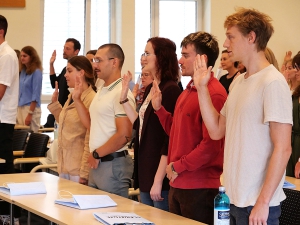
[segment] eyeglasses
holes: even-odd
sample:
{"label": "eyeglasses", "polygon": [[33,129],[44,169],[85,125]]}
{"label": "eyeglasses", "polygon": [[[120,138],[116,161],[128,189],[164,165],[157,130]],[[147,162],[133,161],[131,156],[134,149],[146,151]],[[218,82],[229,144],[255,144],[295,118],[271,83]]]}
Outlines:
{"label": "eyeglasses", "polygon": [[145,52],[140,56],[142,57],[146,57],[150,55],[154,55],[156,54],[152,54],[150,53]]}
{"label": "eyeglasses", "polygon": [[298,72],[300,70],[298,65],[297,64],[296,62],[294,65],[294,67],[297,71]]}
{"label": "eyeglasses", "polygon": [[141,77],[148,77],[149,75],[149,73],[143,73],[142,72]]}
{"label": "eyeglasses", "polygon": [[93,58],[93,63],[97,63],[98,64],[104,61],[105,60],[111,60],[115,58],[110,58],[102,60],[102,59],[97,58]]}

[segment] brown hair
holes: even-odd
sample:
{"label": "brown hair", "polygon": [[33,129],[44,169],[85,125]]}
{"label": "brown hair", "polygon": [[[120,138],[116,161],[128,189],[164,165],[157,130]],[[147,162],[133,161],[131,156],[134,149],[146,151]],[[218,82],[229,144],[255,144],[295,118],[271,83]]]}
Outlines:
{"label": "brown hair", "polygon": [[257,51],[261,51],[265,49],[270,38],[274,32],[274,29],[271,23],[272,19],[269,16],[254,9],[238,8],[235,13],[227,17],[224,23],[224,27],[227,28],[234,26],[236,26],[243,35],[246,36],[252,31],[256,34],[256,38],[255,42],[257,47]]}
{"label": "brown hair", "polygon": [[95,86],[95,80],[93,68],[89,60],[84,56],[72,56],[68,61],[76,70],[80,71],[81,69],[84,70],[84,76],[85,80],[88,84],[89,86],[90,84],[95,92],[97,89]]}
{"label": "brown hair", "polygon": [[270,48],[266,47],[265,51],[264,51],[266,59],[267,59],[269,63],[274,65],[274,66],[279,72],[279,68],[278,63],[273,52]]}
{"label": "brown hair", "polygon": [[26,46],[22,48],[21,52],[23,52],[30,56],[30,62],[28,67],[26,67],[23,63],[21,69],[25,69],[27,75],[31,75],[36,69],[40,69],[42,72],[42,64],[40,59],[38,55],[36,50],[31,46]]}
{"label": "brown hair", "polygon": [[174,42],[167,38],[159,37],[153,37],[146,41],[151,43],[154,50],[154,52],[156,56],[156,63],[157,71],[155,71],[159,74],[159,78],[161,81],[166,80],[172,80],[176,82],[178,81],[179,75],[179,67],[176,52],[176,45]]}

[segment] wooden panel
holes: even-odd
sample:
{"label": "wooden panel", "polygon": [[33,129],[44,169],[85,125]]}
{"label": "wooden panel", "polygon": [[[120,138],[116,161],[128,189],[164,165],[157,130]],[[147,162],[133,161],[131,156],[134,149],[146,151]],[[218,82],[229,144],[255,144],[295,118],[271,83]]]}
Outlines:
{"label": "wooden panel", "polygon": [[25,7],[25,0],[1,0],[0,3],[0,7]]}

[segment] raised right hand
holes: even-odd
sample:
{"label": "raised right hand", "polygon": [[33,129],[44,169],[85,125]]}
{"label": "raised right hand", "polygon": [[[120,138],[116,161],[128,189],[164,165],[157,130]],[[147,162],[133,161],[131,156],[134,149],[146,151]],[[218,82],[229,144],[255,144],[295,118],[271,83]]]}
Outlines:
{"label": "raised right hand", "polygon": [[207,86],[208,83],[211,77],[211,71],[212,67],[207,68],[207,66],[205,58],[206,57],[205,55],[201,55],[200,57],[199,53],[196,57],[194,64],[194,71],[193,80],[194,84],[197,89],[201,88],[201,86]]}
{"label": "raised right hand", "polygon": [[50,64],[53,64],[55,62],[56,58],[56,50],[54,50],[50,59]]}
{"label": "raised right hand", "polygon": [[152,100],[151,98],[152,105],[155,111],[157,111],[161,108],[162,96],[161,92],[159,88],[156,80],[153,81],[153,85],[151,89]]}
{"label": "raised right hand", "polygon": [[131,81],[132,77],[132,75],[130,71],[128,71],[126,75],[125,73],[123,76],[122,83],[122,89],[121,93],[120,100],[121,101],[125,100],[127,97],[128,92],[129,88],[129,82]]}
{"label": "raised right hand", "polygon": [[54,102],[58,101],[58,83],[59,82],[55,81],[55,90],[52,96],[51,102],[53,103]]}

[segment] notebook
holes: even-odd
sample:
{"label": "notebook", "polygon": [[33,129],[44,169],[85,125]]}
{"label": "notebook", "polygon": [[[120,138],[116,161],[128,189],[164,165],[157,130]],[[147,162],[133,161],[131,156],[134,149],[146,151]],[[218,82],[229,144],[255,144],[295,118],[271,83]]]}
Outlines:
{"label": "notebook", "polygon": [[295,189],[297,187],[295,185],[287,181],[284,181],[283,188]]}
{"label": "notebook", "polygon": [[139,224],[148,225],[154,225],[154,223],[143,218],[134,213],[130,213],[114,212],[105,212],[101,213],[95,213],[93,214],[96,219],[100,222],[106,225],[134,225],[141,225]]}
{"label": "notebook", "polygon": [[117,204],[107,195],[72,195],[72,197],[70,198],[66,198],[56,199],[54,203],[78,209],[86,209],[101,208],[117,206]]}
{"label": "notebook", "polygon": [[21,195],[43,194],[47,193],[44,183],[40,182],[28,182],[26,183],[5,183],[4,186],[0,186],[0,192],[2,192],[6,194],[14,196]]}

